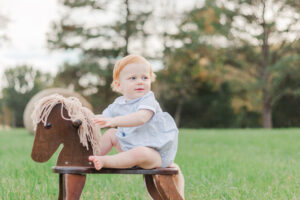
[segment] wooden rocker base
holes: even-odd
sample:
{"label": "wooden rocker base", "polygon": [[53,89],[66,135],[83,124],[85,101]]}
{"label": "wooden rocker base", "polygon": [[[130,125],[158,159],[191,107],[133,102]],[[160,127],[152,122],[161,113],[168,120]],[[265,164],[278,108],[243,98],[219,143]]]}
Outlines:
{"label": "wooden rocker base", "polygon": [[[86,178],[86,174],[142,174],[144,178],[145,185],[148,193],[153,200],[184,200],[179,193],[174,181],[174,175],[178,174],[178,170],[174,168],[160,168],[147,170],[147,169],[136,168],[118,169],[104,168],[99,171],[92,167],[72,167],[56,166],[52,168],[53,173],[59,173],[59,200],[69,199],[75,200],[80,199],[81,194],[84,187],[85,182]],[[73,176],[64,177],[68,174],[72,174]]]}

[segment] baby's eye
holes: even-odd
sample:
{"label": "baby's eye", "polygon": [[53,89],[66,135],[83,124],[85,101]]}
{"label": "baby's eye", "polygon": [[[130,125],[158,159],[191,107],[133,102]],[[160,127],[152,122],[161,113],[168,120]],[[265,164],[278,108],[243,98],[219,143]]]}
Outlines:
{"label": "baby's eye", "polygon": [[149,77],[145,76],[141,78],[144,80],[147,80],[148,78]]}
{"label": "baby's eye", "polygon": [[135,80],[137,78],[135,77],[130,77],[130,80]]}

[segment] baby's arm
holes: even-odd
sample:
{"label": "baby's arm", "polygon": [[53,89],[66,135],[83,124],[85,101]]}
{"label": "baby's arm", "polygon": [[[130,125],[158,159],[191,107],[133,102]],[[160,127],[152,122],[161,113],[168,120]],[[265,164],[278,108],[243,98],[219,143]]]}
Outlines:
{"label": "baby's arm", "polygon": [[119,116],[112,118],[106,118],[102,116],[95,118],[95,123],[99,124],[101,128],[108,127],[114,127],[118,126],[121,127],[134,127],[142,125],[145,123],[150,120],[154,113],[150,110],[142,109],[138,111],[134,113],[133,113],[123,116]]}

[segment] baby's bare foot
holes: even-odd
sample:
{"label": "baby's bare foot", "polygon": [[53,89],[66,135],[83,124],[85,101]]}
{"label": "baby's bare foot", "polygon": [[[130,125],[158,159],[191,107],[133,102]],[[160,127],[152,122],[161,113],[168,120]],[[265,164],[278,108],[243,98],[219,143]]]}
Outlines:
{"label": "baby's bare foot", "polygon": [[101,156],[89,156],[89,161],[92,161],[93,162],[96,169],[96,170],[100,170],[103,166],[103,163],[101,159]]}

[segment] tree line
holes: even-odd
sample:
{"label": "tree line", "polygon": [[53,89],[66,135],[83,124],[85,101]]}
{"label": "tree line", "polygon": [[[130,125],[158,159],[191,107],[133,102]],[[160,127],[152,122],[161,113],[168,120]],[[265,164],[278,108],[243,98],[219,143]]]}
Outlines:
{"label": "tree line", "polygon": [[1,112],[2,122],[6,116],[14,120],[10,123],[16,126],[22,126],[22,110],[32,95],[44,88],[51,87],[60,87],[71,88],[80,93],[92,104],[96,113],[100,113],[118,95],[111,90],[113,64],[120,58],[131,53],[143,54],[154,66],[163,66],[156,71],[157,80],[152,86],[163,108],[174,116],[177,124],[181,127],[203,128],[218,127],[291,127],[300,125],[299,110],[300,90],[299,43],[300,4],[295,1],[285,0],[263,0],[259,1],[243,0],[223,0],[197,1],[187,10],[180,9],[175,1],[126,0],[112,1],[96,1],[82,0],[78,1],[62,0],[61,4],[65,9],[60,19],[52,23],[51,30],[48,34],[48,48],[54,51],[60,50],[80,52],[80,61],[76,63],[64,63],[53,78],[48,74],[35,70],[29,66],[21,66],[5,71],[6,87],[2,89]]}

